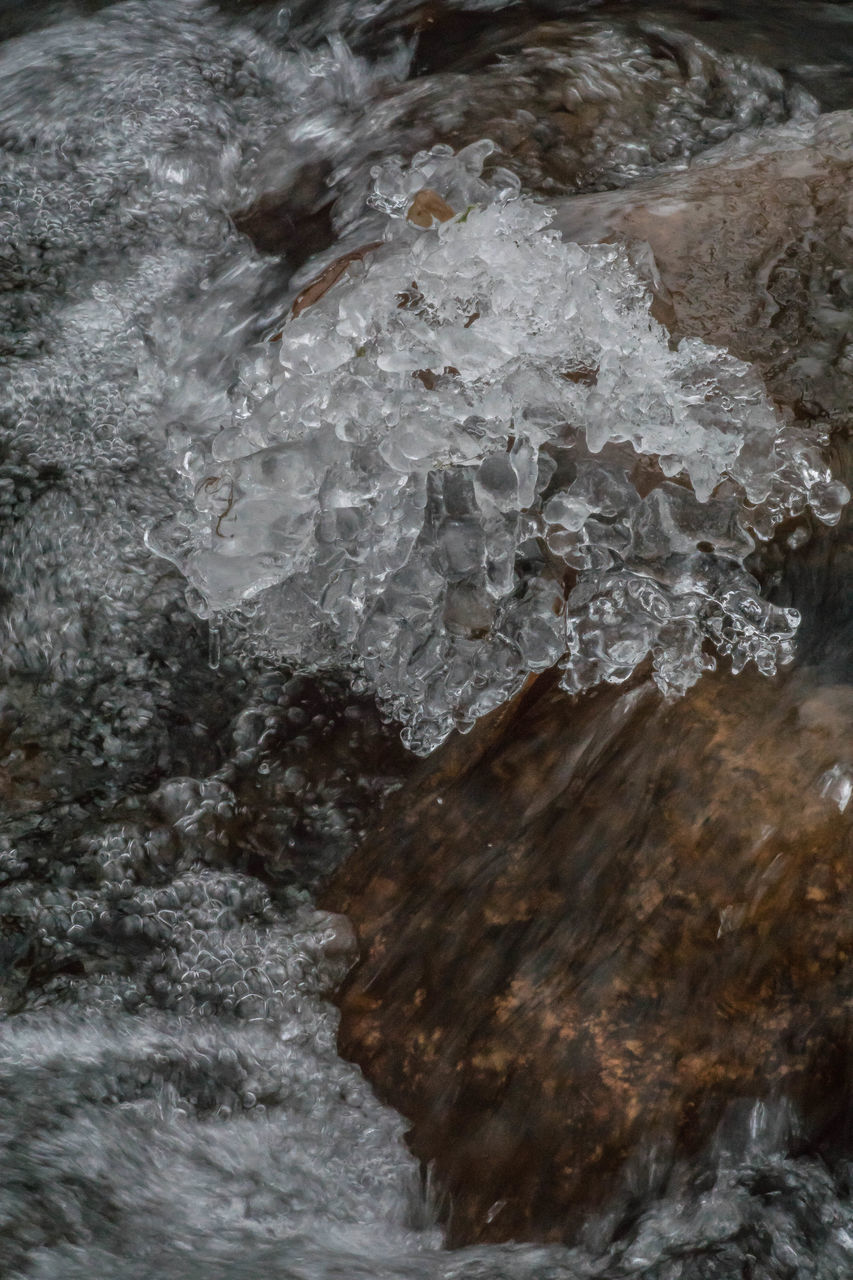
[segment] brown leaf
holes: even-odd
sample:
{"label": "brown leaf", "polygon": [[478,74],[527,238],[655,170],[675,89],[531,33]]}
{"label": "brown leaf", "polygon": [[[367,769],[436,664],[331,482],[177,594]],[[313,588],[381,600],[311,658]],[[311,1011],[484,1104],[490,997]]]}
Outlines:
{"label": "brown leaf", "polygon": [[455,217],[455,211],[437,192],[429,188],[424,188],[416,194],[409,208],[407,217],[413,224],[422,228],[431,228],[435,221],[445,222]]}
{"label": "brown leaf", "polygon": [[291,314],[294,318],[325,295],[354,261],[361,261],[369,253],[380,247],[383,241],[376,241],[344,254],[335,259],[298,294],[292,305]]}

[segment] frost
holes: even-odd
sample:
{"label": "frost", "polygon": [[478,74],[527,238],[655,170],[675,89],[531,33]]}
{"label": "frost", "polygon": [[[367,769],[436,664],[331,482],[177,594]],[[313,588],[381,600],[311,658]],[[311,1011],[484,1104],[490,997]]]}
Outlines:
{"label": "frost", "polygon": [[[790,658],[798,614],[768,605],[744,565],[759,539],[810,504],[821,519],[835,520],[846,497],[817,454],[776,412],[753,368],[695,339],[672,349],[665,331],[650,317],[645,286],[620,247],[567,244],[549,227],[550,212],[518,194],[516,181],[499,170],[488,185],[479,175],[490,145],[484,141],[454,156],[447,146],[420,154],[409,168],[394,160],[376,169],[372,202],[389,217],[384,243],[315,303],[287,321],[279,342],[253,349],[242,365],[230,420],[220,434],[200,432],[180,457],[194,494],[194,510],[183,526],[156,532],[154,544],[177,561],[212,613],[250,609],[252,627],[271,646],[307,667],[347,663],[371,686],[414,750],[423,752],[513,695],[528,674],[561,663],[567,690],[624,679],[651,653],[655,678],[664,692],[682,692],[722,653],[737,673],[750,660],[768,675]],[[414,195],[434,187],[462,214],[422,230],[404,217]]]}

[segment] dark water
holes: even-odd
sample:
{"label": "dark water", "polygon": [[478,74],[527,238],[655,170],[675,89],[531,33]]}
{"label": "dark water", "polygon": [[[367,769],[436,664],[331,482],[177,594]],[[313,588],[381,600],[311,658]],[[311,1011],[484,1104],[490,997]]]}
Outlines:
{"label": "dark water", "polygon": [[[200,569],[189,596],[177,542],[188,537],[209,458],[226,456],[221,433],[258,416],[276,391],[263,344],[301,283],[339,250],[373,239],[381,214],[368,200],[373,165],[448,141],[457,147],[494,134],[523,189],[550,196],[627,187],[740,135],[809,123],[819,111],[853,106],[849,5],[434,7],[131,3],[1,7],[0,90],[3,380],[0,479],[2,647],[0,897],[0,1274],[17,1277],[466,1276],[843,1277],[853,1270],[853,1223],[844,1158],[833,1168],[803,1151],[789,1107],[745,1104],[696,1166],[679,1170],[625,1236],[613,1239],[605,1212],[582,1249],[511,1247],[443,1252],[434,1199],[403,1142],[404,1121],[377,1101],[356,1068],[337,1058],[331,992],[355,954],[349,925],[312,907],[316,886],[355,846],[385,796],[411,769],[411,758],[376,711],[375,685],[399,719],[413,714],[422,690],[405,663],[376,677],[340,633],[268,595],[226,612]],[[566,145],[535,125],[567,76],[578,107],[591,106],[586,133]],[[547,645],[531,623],[498,700]],[[249,225],[260,253],[230,217],[267,196],[275,217]],[[809,593],[794,574],[776,599],[808,611]],[[533,27],[559,24],[538,42],[568,63],[526,53]],[[512,151],[520,111],[531,142]],[[525,584],[546,571],[524,561]]]}

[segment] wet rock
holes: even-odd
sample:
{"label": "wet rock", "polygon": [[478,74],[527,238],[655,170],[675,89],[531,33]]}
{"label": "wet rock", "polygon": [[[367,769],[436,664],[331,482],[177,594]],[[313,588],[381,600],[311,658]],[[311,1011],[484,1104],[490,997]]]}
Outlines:
{"label": "wet rock", "polygon": [[338,256],[303,288],[292,303],[291,314],[295,317],[319,300],[347,271],[353,263],[362,262],[367,255],[381,246],[381,241],[376,241]]}
{"label": "wet rock", "polygon": [[391,92],[371,124],[409,153],[443,140],[457,149],[486,136],[497,145],[493,163],[515,172],[527,189],[552,194],[622,187],[669,162],[686,160],[751,125],[780,122],[815,109],[802,91],[789,92],[778,74],[734,55],[719,55],[701,43],[676,31],[627,22],[583,23],[569,20],[542,23],[483,46],[454,70],[422,77]]}
{"label": "wet rock", "polygon": [[422,228],[429,228],[439,222],[446,222],[454,217],[454,211],[438,193],[428,188],[423,188],[415,197],[407,213],[408,219],[415,225]]}
{"label": "wet rock", "polygon": [[[591,1207],[618,1204],[626,1212],[678,1154],[700,1150],[732,1098],[792,1096],[813,1139],[836,1128],[845,1111],[849,1051],[851,832],[853,694],[824,642],[846,622],[850,521],[800,550],[776,549],[782,598],[806,608],[806,652],[825,665],[776,680],[716,675],[668,707],[644,684],[571,702],[541,677],[511,707],[437,753],[403,789],[382,827],[331,885],[326,902],[356,921],[363,954],[342,996],[341,1047],[412,1122],[411,1145],[450,1192],[449,1234],[456,1243],[517,1238],[572,1238]],[[559,214],[566,234],[648,241],[660,272],[660,298],[675,336],[698,335],[759,363],[775,396],[801,414],[843,423],[849,414],[850,388],[845,364],[851,117],[841,114],[714,157],[633,191],[571,200]],[[834,444],[840,475],[849,470],[849,445]]]}
{"label": "wet rock", "polygon": [[804,417],[848,420],[853,392],[853,276],[850,253],[853,179],[853,112],[838,112],[806,125],[776,130],[705,156],[683,173],[663,176],[625,192],[576,198],[563,204],[557,221],[566,236],[586,241],[609,237],[644,241],[650,244],[671,310],[669,317],[674,336],[699,336],[759,365],[773,395]]}
{"label": "wet rock", "polygon": [[[382,247],[382,241],[374,241],[341,254],[334,259],[298,293],[291,306],[291,315],[295,317],[321,299],[348,271],[353,264],[362,262],[372,253]],[[406,217],[415,225],[422,228],[430,228],[434,223],[447,221],[454,216],[454,211],[434,190],[424,188],[416,194]],[[277,333],[272,340],[279,340],[282,333]]]}
{"label": "wet rock", "polygon": [[261,253],[284,254],[292,268],[298,268],[309,258],[327,248],[335,240],[331,216],[332,199],[327,186],[329,167],[322,164],[303,165],[286,191],[263,193],[250,205],[233,213],[232,219],[237,229],[247,236]]}
{"label": "wet rock", "polygon": [[[623,187],[672,163],[682,163],[744,129],[814,115],[818,106],[803,90],[789,90],[778,73],[735,55],[720,54],[681,32],[625,21],[579,21],[576,5],[567,8],[562,20],[536,23],[537,12],[521,5],[483,31],[482,17],[427,3],[406,14],[399,32],[446,44],[438,71],[435,56],[423,42],[415,56],[416,79],[376,81],[369,110],[346,126],[345,162],[333,146],[342,136],[332,127],[311,137],[315,155],[294,172],[285,160],[287,134],[268,144],[259,165],[258,184],[270,184],[250,206],[233,214],[234,223],[263,251],[286,255],[291,270],[351,232],[364,238],[365,200],[374,163],[395,152],[406,158],[440,143],[457,150],[486,137],[495,144],[489,167],[511,173],[528,191],[553,196]],[[297,126],[290,146],[301,145]]]}
{"label": "wet rock", "polygon": [[853,693],[802,671],[772,682],[753,675],[707,677],[682,700],[666,706],[645,681],[571,702],[547,676],[537,678],[512,705],[437,752],[401,790],[378,830],[331,883],[324,905],[350,914],[358,929],[362,957],[341,994],[341,1051],[359,1062],[380,1093],[412,1121],[410,1144],[450,1194],[450,1240],[572,1239],[591,1207],[621,1205],[625,1213],[677,1155],[701,1148],[732,1098],[790,1096],[800,1105],[812,1137],[844,1113],[853,973],[851,742]]}

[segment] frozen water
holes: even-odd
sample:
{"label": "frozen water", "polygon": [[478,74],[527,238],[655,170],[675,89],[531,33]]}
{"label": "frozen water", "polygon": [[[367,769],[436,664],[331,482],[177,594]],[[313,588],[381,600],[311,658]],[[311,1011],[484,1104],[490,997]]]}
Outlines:
{"label": "frozen water", "polygon": [[[623,681],[651,653],[657,682],[665,692],[684,691],[721,653],[737,672],[750,660],[768,675],[791,658],[797,615],[764,602],[744,562],[779,522],[812,507],[822,520],[836,521],[847,492],[833,482],[817,450],[770,406],[757,372],[723,351],[689,339],[675,350],[650,314],[647,288],[622,249],[565,244],[549,227],[550,213],[519,194],[511,175],[479,176],[491,144],[482,141],[457,154],[441,145],[407,165],[391,160],[377,170],[372,202],[389,216],[384,242],[359,269],[285,324],[279,341],[255,348],[242,362],[225,431],[197,430],[181,437],[179,459],[194,495],[194,514],[154,534],[154,545],[174,558],[213,614],[251,607],[251,625],[272,647],[306,668],[350,662],[367,681],[414,750],[424,752],[514,694],[528,674],[562,662],[564,687],[577,692],[600,681]],[[404,217],[416,191],[436,187],[460,213],[455,219],[422,231]]]}
{"label": "frozen water", "polygon": [[841,813],[845,810],[853,794],[853,769],[847,764],[840,763],[835,765],[824,774],[820,781],[821,794],[837,806]]}

